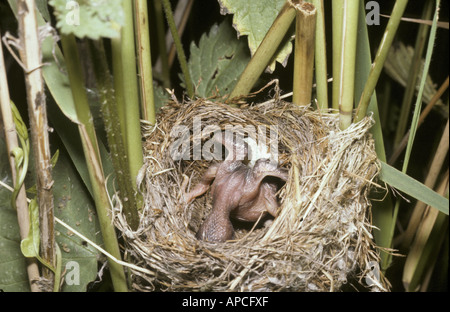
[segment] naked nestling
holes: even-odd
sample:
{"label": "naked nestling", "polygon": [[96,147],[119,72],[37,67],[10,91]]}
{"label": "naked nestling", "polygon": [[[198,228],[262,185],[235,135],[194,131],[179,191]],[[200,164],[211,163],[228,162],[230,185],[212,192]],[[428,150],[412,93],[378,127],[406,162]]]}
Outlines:
{"label": "naked nestling", "polygon": [[[198,239],[214,242],[222,242],[234,238],[234,229],[229,217],[244,221],[256,222],[263,213],[268,213],[275,217],[278,209],[278,202],[276,196],[278,190],[276,178],[286,182],[288,178],[287,170],[280,168],[268,159],[258,159],[253,167],[246,165],[234,155],[230,152],[228,157],[221,163],[217,163],[210,166],[194,189],[185,195],[185,199],[188,204],[197,197],[205,193],[211,187],[213,209],[201,226],[196,235]],[[223,144],[229,152],[234,149],[246,152],[246,146],[241,148],[237,147],[230,141],[224,139]]]}

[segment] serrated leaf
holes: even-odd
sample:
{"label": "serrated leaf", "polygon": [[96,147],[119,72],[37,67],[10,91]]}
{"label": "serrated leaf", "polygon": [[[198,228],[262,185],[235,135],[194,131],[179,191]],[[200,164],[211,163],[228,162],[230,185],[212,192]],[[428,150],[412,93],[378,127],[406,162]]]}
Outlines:
{"label": "serrated leaf", "polygon": [[54,10],[54,14],[57,20],[56,26],[64,34],[73,34],[79,38],[87,37],[91,39],[96,40],[102,37],[113,38],[120,36],[120,29],[124,22],[124,16],[122,8],[122,0],[80,0],[76,1],[58,0],[50,0],[49,4],[53,6]]}
{"label": "serrated leaf", "polygon": [[154,92],[154,96],[155,108],[157,113],[161,111],[159,110],[169,101],[170,97],[169,93],[161,86],[160,86],[155,83],[153,83]]}
{"label": "serrated leaf", "polygon": [[213,25],[208,34],[203,34],[199,42],[198,46],[191,42],[190,57],[188,65],[192,80],[196,88],[196,95],[203,97],[208,97],[215,94],[217,89],[222,96],[232,91],[237,81],[250,59],[246,45],[242,40],[237,39],[235,32],[230,25],[229,20],[225,20],[219,25]]}
{"label": "serrated leaf", "polygon": [[[221,14],[233,14],[233,26],[238,32],[239,36],[245,35],[248,36],[248,44],[252,55],[253,55],[280,11],[286,0],[218,0],[221,7]],[[273,72],[275,69],[276,61],[285,66],[288,58],[292,51],[292,43],[289,41],[281,45],[275,59],[268,67],[268,72]]]}

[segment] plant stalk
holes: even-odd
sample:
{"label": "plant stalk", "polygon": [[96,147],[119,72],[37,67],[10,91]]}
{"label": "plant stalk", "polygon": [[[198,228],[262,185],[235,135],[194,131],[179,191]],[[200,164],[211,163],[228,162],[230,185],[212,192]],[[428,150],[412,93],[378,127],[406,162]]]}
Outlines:
{"label": "plant stalk", "polygon": [[[425,185],[433,190],[438,177],[448,153],[449,147],[449,121],[447,120],[446,126],[441,138],[440,142],[431,164],[430,169],[424,182]],[[421,220],[424,213],[427,205],[420,201],[418,201],[415,206],[409,221],[408,226],[406,230],[403,235],[402,242],[402,250],[406,250],[410,245],[413,239]]]}
{"label": "plant stalk", "polygon": [[165,13],[169,28],[171,32],[177,52],[178,57],[186,85],[186,89],[188,97],[192,99],[194,96],[194,88],[191,77],[189,71],[185,54],[183,48],[175,23],[173,16],[171,5],[169,0],[162,0],[162,3]]}
{"label": "plant stalk", "polygon": [[113,89],[113,82],[111,77],[106,59],[106,55],[102,40],[90,42],[91,56],[97,83],[97,88],[99,93],[101,104],[101,110],[108,142],[108,144],[118,186],[119,194],[122,201],[124,214],[131,229],[136,230],[139,225],[139,218],[137,210],[137,203],[128,164],[128,158],[123,155],[124,147],[123,140],[120,131],[121,131]]}
{"label": "plant stalk", "polygon": [[293,90],[292,102],[298,105],[303,106],[309,105],[311,102],[312,87],[313,81],[314,59],[315,37],[316,15],[316,8],[311,3],[304,3],[296,6],[296,25],[295,44]]}
{"label": "plant stalk", "polygon": [[311,0],[316,9],[316,21],[315,44],[315,77],[316,85],[317,101],[317,105],[318,109],[322,110],[326,110],[328,107],[328,92],[327,69],[326,44],[324,11],[323,0]]}
{"label": "plant stalk", "polygon": [[355,121],[357,122],[361,120],[365,117],[370,100],[371,97],[374,91],[382,70],[390,48],[394,38],[406,6],[409,0],[396,0],[393,10],[381,42],[376,54],[366,85],[360,99],[355,116]]}
{"label": "plant stalk", "polygon": [[298,0],[295,1],[291,0],[287,0],[270,28],[241,75],[235,87],[229,96],[229,99],[248,95],[255,83],[269,63],[293,21],[296,15],[295,5],[296,5],[302,2]]}
{"label": "plant stalk", "polygon": [[[61,41],[74,102],[79,123],[79,130],[93,191],[94,198],[103,239],[106,250],[119,260],[121,257],[117,239],[111,218],[111,210],[110,201],[107,192],[106,183],[100,158],[99,149],[92,116],[90,112],[87,96],[84,86],[83,77],[74,35],[62,35]],[[112,261],[108,261],[111,272],[111,277],[115,291],[127,291],[127,286],[124,271],[122,266]]]}
{"label": "plant stalk", "polygon": [[342,34],[341,61],[339,88],[339,97],[340,129],[343,130],[350,126],[353,117],[355,78],[355,64],[357,40],[358,19],[359,13],[359,1],[355,0],[344,0],[344,16]]}
{"label": "plant stalk", "polygon": [[[35,161],[37,197],[39,208],[39,216],[41,239],[41,255],[43,259],[54,266],[56,261],[55,244],[54,219],[54,206],[52,188],[53,183],[52,174],[51,156],[49,144],[49,129],[47,121],[46,103],[44,85],[41,69],[42,65],[41,46],[37,24],[35,0],[18,0],[18,9],[19,37],[22,47],[20,54],[25,72],[26,85],[29,119],[30,121],[32,149]],[[54,274],[45,267],[42,274],[53,284]]]}
{"label": "plant stalk", "polygon": [[[437,26],[437,22],[439,14],[439,10],[440,0],[436,0],[436,4],[432,27],[431,28],[427,49],[425,63],[420,83],[420,87],[416,101],[413,118],[411,124],[410,130],[410,134],[407,145],[402,168],[402,172],[405,173],[407,172],[409,162],[412,148],[418,124],[419,116],[421,110],[422,100],[422,95],[431,59],[436,32]],[[393,219],[393,223],[389,232],[393,237],[394,231],[394,224],[396,224],[398,213],[400,201],[398,199],[394,208]],[[395,11],[395,5],[394,8]]]}
{"label": "plant stalk", "polygon": [[[168,53],[166,45],[165,37],[164,16],[161,0],[152,1],[154,8],[155,14],[157,38],[157,42],[159,57],[160,62],[155,65],[155,69],[161,71],[161,77],[162,83],[164,88],[170,88],[171,84],[170,79],[170,69]],[[157,65],[162,64],[159,66]]]}
{"label": "plant stalk", "polygon": [[[182,37],[193,6],[194,0],[184,0],[182,1],[178,1],[177,5],[174,12],[174,19],[175,19],[178,31],[180,37]],[[168,52],[168,56],[169,68],[173,65],[174,60],[176,56],[176,49],[174,43],[173,45],[173,40],[168,39],[168,33],[166,36],[166,44],[167,44],[166,48]]]}
{"label": "plant stalk", "polygon": [[437,21],[439,16],[440,0],[436,0],[435,12],[428,42],[426,55],[425,62],[421,78],[419,91],[417,97],[413,117],[411,124],[410,130],[410,134],[406,148],[405,156],[402,171],[406,173],[409,162],[411,152],[416,133],[420,115],[422,103],[422,96],[430,64],[436,35],[437,25]]}
{"label": "plant stalk", "polygon": [[[425,274],[430,268],[430,262],[437,258],[442,243],[447,232],[448,222],[448,216],[430,206],[427,206],[423,218],[417,228],[414,241],[408,253],[403,270],[402,281],[406,291],[415,291],[420,285],[424,278]],[[437,192],[440,194],[445,194],[448,189],[449,177],[448,172],[438,187]]]}
{"label": "plant stalk", "polygon": [[125,143],[133,186],[136,190],[136,178],[139,171],[143,164],[143,156],[141,135],[140,118],[139,91],[136,64],[136,56],[134,34],[134,30],[133,5],[132,1],[124,1],[123,5],[125,17],[125,23],[121,31],[121,41],[122,59],[121,59],[123,78],[123,90],[125,107],[122,108],[125,118],[125,134],[126,138]]}
{"label": "plant stalk", "polygon": [[[394,146],[398,146],[403,136],[404,136],[408,121],[411,114],[411,104],[415,93],[417,80],[422,62],[422,56],[430,26],[424,24],[420,24],[416,39],[413,57],[411,61],[411,66],[409,70],[408,79],[403,99],[398,122],[396,129],[396,133],[394,141]],[[427,0],[425,3],[425,7],[422,14],[422,20],[428,20],[431,18],[433,11],[433,0]]]}
{"label": "plant stalk", "polygon": [[[422,111],[416,128],[419,128],[434,106],[448,88],[449,86],[449,76],[447,78],[430,101]],[[389,164],[392,165],[396,162],[401,153],[405,148],[409,139],[410,131],[408,131],[402,139],[402,140],[392,154],[389,160]]]}
{"label": "plant stalk", "polygon": [[[18,178],[18,173],[16,172],[15,159],[12,153],[15,149],[19,147],[17,135],[13,117],[10,105],[10,99],[6,69],[4,62],[2,43],[0,39],[0,109],[2,118],[7,151],[10,166],[13,185],[16,185]],[[25,189],[25,185],[22,183],[15,199],[15,206],[17,209],[17,215],[21,241],[28,236],[30,226],[29,213]],[[40,276],[38,264],[35,258],[27,258],[27,272],[30,289],[33,293],[39,291],[38,285],[32,281],[38,281]]]}
{"label": "plant stalk", "polygon": [[332,4],[332,51],[333,49],[332,58],[332,72],[333,76],[332,89],[332,107],[335,111],[339,109],[340,85],[341,60],[342,42],[342,36],[344,16],[344,8],[345,0],[333,0],[331,4]]}
{"label": "plant stalk", "polygon": [[151,57],[150,38],[148,20],[148,15],[147,0],[135,0],[135,7],[136,27],[137,33],[136,37],[138,54],[138,61],[140,82],[141,102],[142,117],[153,125],[156,123],[155,115],[155,111],[154,98],[153,85],[152,64]]}
{"label": "plant stalk", "polygon": [[117,107],[117,109],[119,116],[121,131],[122,138],[125,145],[127,144],[126,127],[126,122],[125,111],[126,105],[125,100],[124,81],[125,79],[123,69],[123,58],[122,43],[121,36],[111,39],[112,61],[112,68],[114,76],[114,89]]}
{"label": "plant stalk", "polygon": [[[366,14],[364,1],[360,1],[360,5],[358,23],[357,53],[356,57],[355,80],[355,98],[359,99],[362,93],[370,71],[372,62],[369,40],[365,15]],[[377,198],[372,201],[372,223],[380,230],[374,230],[373,233],[375,241],[379,247],[391,247],[392,236],[388,236],[389,231],[385,229],[391,229],[393,207],[390,193],[388,193],[382,198]],[[370,130],[375,142],[375,149],[379,160],[386,162],[386,157],[381,122],[382,118],[379,116],[377,96],[375,91],[372,96],[368,109],[373,115],[375,123]],[[384,273],[388,265],[389,255],[380,248],[381,269]],[[370,196],[378,197],[373,192]]]}

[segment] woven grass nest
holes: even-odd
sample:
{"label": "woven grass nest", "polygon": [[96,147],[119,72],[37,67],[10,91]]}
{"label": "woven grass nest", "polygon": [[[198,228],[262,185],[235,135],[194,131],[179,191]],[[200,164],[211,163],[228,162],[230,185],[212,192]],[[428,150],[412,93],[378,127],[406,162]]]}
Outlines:
{"label": "woven grass nest", "polygon": [[[373,140],[368,132],[373,122],[370,116],[343,131],[339,130],[339,115],[295,106],[276,97],[266,102],[238,108],[204,99],[182,103],[173,100],[163,108],[155,127],[145,127],[145,161],[138,178],[145,204],[140,216],[140,225],[136,232],[131,230],[118,210],[114,224],[122,232],[127,256],[135,265],[147,269],[151,274],[132,269],[133,287],[137,291],[339,291],[350,277],[372,290],[387,290],[387,282],[382,277],[366,284],[375,264],[380,260],[372,237],[371,210],[368,194],[379,171]],[[277,218],[253,225],[235,227],[236,239],[222,243],[213,243],[196,240],[195,233],[211,209],[211,196],[209,192],[189,204],[185,203],[182,190],[188,177],[188,189],[192,189],[212,162],[207,160],[173,160],[170,154],[170,147],[176,137],[170,134],[175,125],[189,126],[191,143],[193,118],[201,118],[202,128],[212,124],[223,129],[228,125],[276,126],[278,137],[278,165],[289,170],[289,178],[278,194],[280,205]]]}

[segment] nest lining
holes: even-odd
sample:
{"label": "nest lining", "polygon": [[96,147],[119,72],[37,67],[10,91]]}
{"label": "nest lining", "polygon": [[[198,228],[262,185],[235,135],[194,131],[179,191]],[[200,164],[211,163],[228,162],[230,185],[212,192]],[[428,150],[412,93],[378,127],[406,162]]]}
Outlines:
{"label": "nest lining", "polygon": [[[275,99],[241,109],[203,99],[181,104],[175,101],[164,107],[156,127],[149,127],[144,131],[145,143],[145,163],[139,174],[138,183],[143,192],[145,206],[141,213],[140,225],[137,231],[131,231],[120,211],[114,222],[123,235],[127,253],[136,265],[149,269],[153,274],[146,274],[133,270],[135,290],[202,291],[337,291],[347,282],[349,275],[357,274],[361,283],[379,257],[372,239],[370,204],[367,195],[379,170],[373,142],[368,131],[374,121],[369,117],[343,131],[339,130],[337,114],[317,112]],[[169,150],[174,138],[169,134],[175,125],[192,126],[194,117],[201,118],[202,126],[217,125],[222,129],[227,125],[277,125],[278,136],[279,164],[289,170],[289,179],[279,193],[281,206],[277,217],[259,226],[236,229],[236,240],[224,243],[210,243],[197,240],[194,235],[212,207],[209,192],[188,205],[183,201],[182,190],[188,177],[190,190],[212,162],[203,160],[188,160],[174,161],[170,155]],[[387,280],[372,285],[374,290],[386,290]]]}

